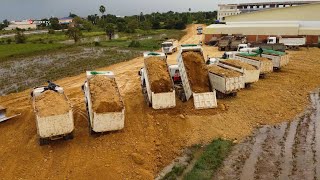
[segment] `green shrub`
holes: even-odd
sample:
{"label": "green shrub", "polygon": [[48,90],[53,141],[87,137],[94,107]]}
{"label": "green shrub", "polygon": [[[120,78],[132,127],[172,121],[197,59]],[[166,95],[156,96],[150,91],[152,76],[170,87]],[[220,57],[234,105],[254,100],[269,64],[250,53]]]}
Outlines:
{"label": "green shrub", "polygon": [[17,44],[22,44],[26,42],[26,37],[23,33],[22,31],[17,31],[15,36],[15,40]]}
{"label": "green shrub", "polygon": [[8,38],[10,39],[5,40],[7,41],[7,44],[11,44],[12,40],[13,39]]}
{"label": "green shrub", "polygon": [[138,41],[134,40],[130,42],[132,43],[129,44],[129,47],[141,47],[141,43]]}
{"label": "green shrub", "polygon": [[48,34],[55,34],[55,31],[53,29],[49,29]]}

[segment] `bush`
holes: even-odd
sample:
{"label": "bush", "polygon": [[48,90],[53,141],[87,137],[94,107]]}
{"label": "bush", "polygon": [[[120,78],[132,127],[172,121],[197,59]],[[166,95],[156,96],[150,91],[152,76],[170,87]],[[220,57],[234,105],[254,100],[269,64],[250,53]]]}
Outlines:
{"label": "bush", "polygon": [[55,34],[55,31],[53,29],[49,29],[48,32],[48,34]]}
{"label": "bush", "polygon": [[49,40],[48,42],[49,44],[53,44],[53,40]]}
{"label": "bush", "polygon": [[131,44],[130,42],[129,47],[141,47],[141,43],[138,41],[133,40],[132,42],[131,40]]}
{"label": "bush", "polygon": [[13,39],[7,39],[6,42],[7,40],[7,44],[11,44],[12,40]]}
{"label": "bush", "polygon": [[100,42],[96,41],[94,42],[94,46],[100,46],[102,44]]}
{"label": "bush", "polygon": [[22,44],[26,42],[26,37],[23,33],[22,31],[17,31],[15,36],[15,40],[17,44]]}

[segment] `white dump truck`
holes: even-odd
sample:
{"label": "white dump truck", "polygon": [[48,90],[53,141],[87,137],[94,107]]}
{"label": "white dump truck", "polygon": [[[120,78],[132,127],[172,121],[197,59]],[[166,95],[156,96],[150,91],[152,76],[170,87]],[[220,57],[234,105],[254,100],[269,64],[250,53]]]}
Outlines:
{"label": "white dump truck", "polygon": [[5,110],[7,109],[1,106],[0,107],[0,123],[16,117],[20,115],[22,114],[11,115],[13,116],[7,116],[6,112],[8,112]]}
{"label": "white dump truck", "polygon": [[260,77],[264,78],[266,74],[272,72],[273,70],[273,63],[271,59],[266,58],[262,57],[258,57],[258,54],[254,53],[247,53],[241,52],[243,53],[235,53],[231,56],[228,58],[239,60],[243,62],[247,63],[256,67],[257,67],[260,72]]}
{"label": "white dump truck", "polygon": [[[91,135],[96,133],[100,133],[120,130],[124,128],[125,116],[125,109],[124,104],[117,85],[116,82],[114,73],[111,71],[87,71],[86,73],[87,79],[82,87],[85,97],[85,99],[88,116],[89,131]],[[96,92],[91,92],[93,91],[89,89],[92,85],[91,79],[97,76],[103,76],[110,82],[112,82],[105,87],[100,86],[101,89],[95,91],[99,91],[99,94]],[[121,107],[116,110],[105,110],[101,111],[93,106],[97,103],[93,100],[100,101],[102,105],[104,101],[109,102],[109,100],[106,100],[105,96],[114,97],[110,100],[114,101],[109,104],[105,104],[105,106],[112,106],[116,105]],[[96,98],[92,96],[98,96]],[[97,98],[101,98],[102,100],[98,99]],[[93,93],[97,93],[98,94],[93,94]],[[100,83],[103,84],[103,82]],[[104,107],[107,108],[109,107]]]}
{"label": "white dump truck", "polygon": [[66,140],[73,139],[74,123],[74,119],[73,114],[72,107],[67,97],[64,93],[63,88],[56,85],[50,82],[48,87],[38,87],[34,88],[31,94],[32,98],[34,113],[35,113],[37,130],[39,137],[39,144],[44,145],[48,144],[50,140],[53,140],[62,138]]}
{"label": "white dump truck", "polygon": [[[176,106],[175,91],[173,85],[172,78],[171,80],[166,60],[166,56],[164,53],[152,52],[145,52],[144,55],[144,66],[139,72],[140,77],[141,75],[141,82],[142,92],[144,96],[146,102],[148,106],[153,107],[153,109],[163,109],[172,108]],[[152,86],[158,82],[151,82],[151,78],[156,74],[153,74],[158,72],[151,72],[152,70],[150,65],[148,68],[148,59],[153,57],[159,59],[158,64],[163,63],[164,66],[165,64],[165,69],[153,69],[155,70],[159,70],[167,77],[163,77],[167,82],[170,87],[167,92],[158,92],[154,91]],[[160,87],[163,85],[159,84],[157,85]]]}
{"label": "white dump truck", "polygon": [[279,43],[284,44],[287,48],[291,49],[293,48],[297,48],[306,44],[306,38],[302,36],[282,36],[278,37],[269,37],[267,43],[270,44],[274,44]]}
{"label": "white dump truck", "polygon": [[177,51],[178,49],[178,40],[172,39],[168,39],[170,40],[167,40],[160,45],[162,45],[162,49],[161,47],[163,53],[167,54],[171,54]]}
{"label": "white dump truck", "polygon": [[221,67],[236,71],[243,74],[245,85],[245,87],[250,87],[251,84],[258,81],[259,79],[260,72],[257,68],[257,67],[251,65],[240,61],[238,60],[234,60],[230,59],[224,60],[220,59],[218,65]]}
{"label": "white dump truck", "polygon": [[[182,45],[181,48],[180,52],[177,59],[178,63],[179,71],[180,74],[183,87],[186,98],[184,99],[189,100],[193,95],[194,105],[195,109],[204,109],[213,108],[217,107],[216,92],[214,89],[212,92],[204,92],[200,93],[194,92],[192,88],[188,78],[188,74],[184,61],[183,57],[183,53],[188,52],[196,52],[201,53],[202,57],[203,55],[203,51],[201,46],[199,45],[190,44],[188,45]],[[203,59],[203,64],[205,67],[204,57]],[[198,67],[194,67],[192,68],[196,68]]]}
{"label": "white dump truck", "polygon": [[210,84],[213,89],[217,90],[217,96],[218,98],[222,98],[229,95],[233,96],[237,96],[237,91],[244,88],[245,86],[245,80],[243,74],[223,67],[221,67],[215,64],[212,64],[208,66]]}
{"label": "white dump truck", "polygon": [[289,55],[288,53],[276,51],[263,49],[262,57],[264,57],[272,60],[273,66],[275,70],[280,70],[280,69],[288,64],[290,60]]}

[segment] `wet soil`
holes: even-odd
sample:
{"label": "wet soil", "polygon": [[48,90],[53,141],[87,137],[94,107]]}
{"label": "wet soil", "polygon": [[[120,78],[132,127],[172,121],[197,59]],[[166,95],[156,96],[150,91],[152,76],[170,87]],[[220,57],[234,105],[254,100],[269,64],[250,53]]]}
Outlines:
{"label": "wet soil", "polygon": [[244,180],[263,179],[267,180],[274,179],[318,179],[320,176],[319,151],[320,145],[320,129],[319,125],[320,113],[320,91],[318,90],[310,94],[311,105],[307,108],[305,112],[290,122],[284,122],[275,126],[266,125],[255,131],[254,135],[248,138],[234,147],[233,151],[225,161],[224,164],[214,176],[214,179],[239,179]]}

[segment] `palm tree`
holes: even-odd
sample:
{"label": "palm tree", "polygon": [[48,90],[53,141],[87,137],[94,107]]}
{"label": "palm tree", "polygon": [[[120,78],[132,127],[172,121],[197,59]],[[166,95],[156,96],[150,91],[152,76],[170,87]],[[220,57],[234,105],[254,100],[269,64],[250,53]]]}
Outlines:
{"label": "palm tree", "polygon": [[105,6],[101,5],[99,9],[100,13],[101,11],[102,16],[103,16],[106,10]]}

